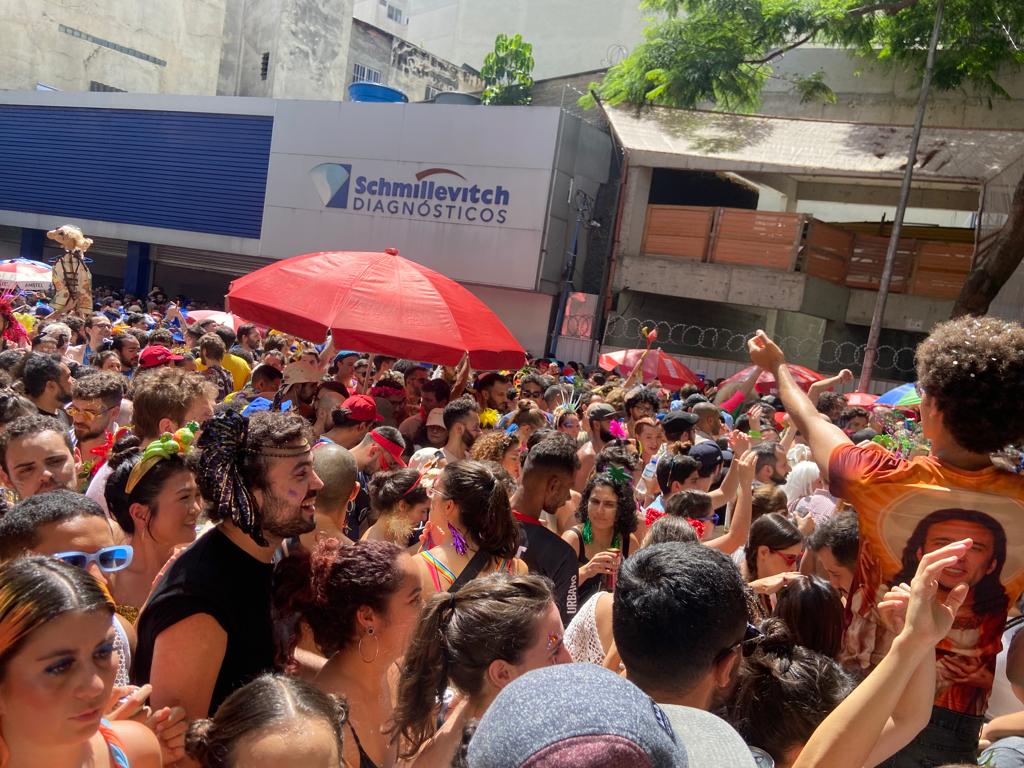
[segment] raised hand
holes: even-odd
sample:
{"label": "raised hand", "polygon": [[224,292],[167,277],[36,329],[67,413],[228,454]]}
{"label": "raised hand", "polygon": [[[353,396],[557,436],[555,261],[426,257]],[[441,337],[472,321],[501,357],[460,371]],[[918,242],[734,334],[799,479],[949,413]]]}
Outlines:
{"label": "raised hand", "polygon": [[779,367],[785,363],[785,358],[781,349],[767,336],[763,330],[758,330],[754,337],[748,340],[748,351],[752,362],[763,369],[772,372],[776,371]]}
{"label": "raised hand", "polygon": [[974,543],[970,538],[947,545],[923,556],[910,586],[910,598],[907,606],[905,626],[901,634],[907,635],[933,646],[949,633],[959,609],[967,597],[969,587],[966,583],[958,585],[947,594],[944,599],[939,596],[939,574],[962,558]]}

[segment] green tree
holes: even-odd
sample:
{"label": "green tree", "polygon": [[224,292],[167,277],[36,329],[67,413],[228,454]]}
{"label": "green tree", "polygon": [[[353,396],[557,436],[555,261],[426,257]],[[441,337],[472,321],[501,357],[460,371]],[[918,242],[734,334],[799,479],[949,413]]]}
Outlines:
{"label": "green tree", "polygon": [[534,83],[532,76],[534,65],[531,44],[524,42],[520,34],[509,36],[500,33],[496,38],[494,51],[487,54],[481,69],[481,75],[485,84],[481,99],[483,104],[506,105],[528,105],[531,101],[531,90]]}
{"label": "green tree", "polygon": [[[607,103],[656,104],[690,108],[710,102],[731,111],[751,111],[759,107],[761,91],[769,78],[783,78],[774,68],[786,53],[806,44],[815,43],[852,51],[866,59],[922,73],[935,14],[935,0],[642,0],[641,8],[658,14],[645,29],[645,39],[619,64],[609,69],[601,83],[592,84],[592,90]],[[1024,66],[1024,2],[1020,0],[947,0],[933,83],[937,90],[969,89],[987,96],[991,104],[1008,96],[999,77]],[[999,240],[975,265],[953,313],[983,313],[1024,257],[1024,179],[1017,190],[1012,215]],[[836,101],[824,72],[815,72],[786,77],[803,101]],[[592,95],[580,100],[585,107],[595,104]]]}

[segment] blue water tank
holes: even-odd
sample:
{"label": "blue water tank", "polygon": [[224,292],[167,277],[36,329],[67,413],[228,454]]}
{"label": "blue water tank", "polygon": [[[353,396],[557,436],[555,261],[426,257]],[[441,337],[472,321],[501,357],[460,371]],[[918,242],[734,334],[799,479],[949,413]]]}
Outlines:
{"label": "blue water tank", "polygon": [[348,87],[349,101],[360,102],[407,103],[409,98],[401,91],[384,85],[366,82],[353,82]]}

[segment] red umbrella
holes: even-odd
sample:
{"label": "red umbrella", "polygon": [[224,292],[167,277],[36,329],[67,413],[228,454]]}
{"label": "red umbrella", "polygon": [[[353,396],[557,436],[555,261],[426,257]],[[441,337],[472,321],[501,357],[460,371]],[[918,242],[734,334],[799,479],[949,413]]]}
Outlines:
{"label": "red umbrella", "polygon": [[853,392],[845,394],[846,399],[849,406],[854,407],[871,408],[879,398],[879,395],[861,392]]}
{"label": "red umbrella", "polygon": [[399,256],[395,248],[382,252],[321,252],[292,257],[273,264],[233,281],[226,298],[230,311],[257,322],[309,340],[320,340],[330,331],[338,349],[353,349],[455,366],[468,350],[470,363],[476,369],[517,369],[525,363],[525,351],[507,328],[487,306],[465,288],[441,274]]}
{"label": "red umbrella", "polygon": [[207,320],[213,320],[219,324],[230,328],[236,331],[245,321],[231,313],[212,310],[196,310],[194,311],[188,311],[187,316],[188,320],[193,320],[197,323],[201,323]]}
{"label": "red umbrella", "polygon": [[[648,381],[657,379],[664,385],[671,387],[679,387],[689,384],[700,386],[700,380],[691,370],[678,360],[659,349],[651,349],[644,360],[642,370],[643,378]],[[646,350],[640,349],[631,349],[599,355],[599,367],[609,371],[619,367],[626,373],[631,372]]]}
{"label": "red umbrella", "polygon": [[[787,364],[788,368],[799,386],[806,391],[814,383],[823,379],[822,375],[808,368],[799,365]],[[756,390],[761,394],[778,394],[777,383],[773,375],[768,372],[762,372],[755,385]],[[733,383],[738,383],[745,379],[754,370],[752,365],[738,372],[724,381],[720,388]]]}

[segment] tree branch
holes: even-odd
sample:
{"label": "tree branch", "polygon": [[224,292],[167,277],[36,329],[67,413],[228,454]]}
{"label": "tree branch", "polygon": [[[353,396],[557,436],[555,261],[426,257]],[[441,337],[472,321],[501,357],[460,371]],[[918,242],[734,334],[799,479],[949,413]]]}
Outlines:
{"label": "tree branch", "polygon": [[852,9],[846,13],[852,16],[858,16],[867,15],[875,12],[880,11],[890,14],[896,13],[904,9],[915,6],[921,1],[919,0],[895,0],[897,1],[867,5]]}
{"label": "tree branch", "polygon": [[761,65],[766,64],[788,52],[810,41],[821,28],[816,28],[815,30],[803,37],[787,45],[773,51],[761,58],[753,60],[747,60],[743,63],[750,65]]}

